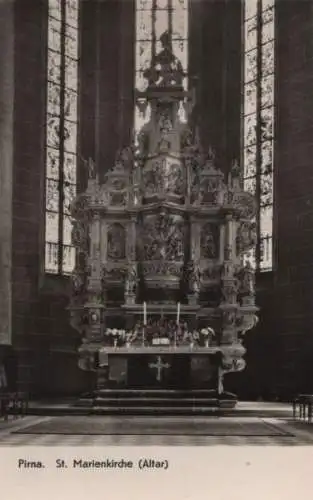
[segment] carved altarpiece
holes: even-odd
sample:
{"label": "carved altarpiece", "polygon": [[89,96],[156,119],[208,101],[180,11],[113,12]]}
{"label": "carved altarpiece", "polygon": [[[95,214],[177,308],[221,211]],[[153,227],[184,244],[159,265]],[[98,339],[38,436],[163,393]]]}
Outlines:
{"label": "carved altarpiece", "polygon": [[[240,171],[237,164],[224,169],[230,172],[227,179],[216,165],[214,150],[203,153],[195,130],[179,119],[182,104],[187,110],[193,93],[182,90],[182,70],[168,46],[156,66],[151,65],[145,75],[149,82],[147,90],[136,95],[137,101],[142,108],[150,107],[151,119],[141,130],[138,139],[118,153],[115,163],[101,184],[92,170],[86,192],[78,196],[71,209],[74,218],[73,241],[77,249],[77,265],[72,277],[73,293],[70,308],[73,326],[81,333],[80,366],[94,353],[135,353],[158,352],[158,345],[164,341],[163,351],[174,352],[220,353],[219,364],[220,384],[224,373],[242,370],[246,364],[243,358],[245,351],[239,336],[254,325],[257,311],[254,299],[254,272],[243,264],[243,254],[255,244],[255,201],[252,195],[242,190]],[[208,345],[200,336],[208,326],[215,331],[214,344]]]}

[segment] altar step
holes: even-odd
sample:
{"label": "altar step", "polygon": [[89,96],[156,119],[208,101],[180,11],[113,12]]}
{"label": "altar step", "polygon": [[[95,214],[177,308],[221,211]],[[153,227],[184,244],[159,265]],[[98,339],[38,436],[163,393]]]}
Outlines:
{"label": "altar step", "polygon": [[[119,415],[197,415],[212,414],[219,410],[233,409],[236,403],[236,399],[234,395],[226,393],[218,398],[216,391],[202,390],[166,390],[158,389],[154,390],[148,389],[133,389],[127,390],[115,389],[104,389],[96,392],[89,407],[91,413],[96,414]],[[86,400],[78,402],[77,406],[81,407],[86,405]]]}

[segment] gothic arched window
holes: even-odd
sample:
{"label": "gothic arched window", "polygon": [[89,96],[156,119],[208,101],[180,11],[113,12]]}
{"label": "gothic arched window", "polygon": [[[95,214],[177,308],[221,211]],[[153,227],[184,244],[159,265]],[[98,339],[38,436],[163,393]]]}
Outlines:
{"label": "gothic arched window", "polygon": [[[179,60],[182,64],[184,70],[187,74],[188,60],[188,6],[189,0],[136,0],[136,38],[135,61],[135,89],[141,91],[145,90],[147,86],[147,82],[143,75],[144,71],[149,67],[154,56],[160,52],[162,46],[160,40],[161,35],[167,30],[171,36],[173,53]],[[137,133],[150,118],[149,109],[143,109],[138,104],[135,111],[135,132]],[[187,88],[187,77],[183,81],[185,89]]]}
{"label": "gothic arched window", "polygon": [[257,199],[258,207],[256,219],[257,235],[257,244],[255,250],[246,256],[257,270],[262,271],[272,270],[273,212],[273,153],[274,131],[274,89],[275,65],[274,0],[245,0],[244,15],[244,73],[243,96],[243,148],[244,182],[245,189],[253,193]]}
{"label": "gothic arched window", "polygon": [[45,244],[45,272],[59,274],[66,274],[72,271],[75,261],[75,251],[71,243],[71,233],[72,227],[69,206],[76,193],[77,135],[78,46],[78,30],[79,0],[49,0],[48,23],[47,80],[46,149]]}

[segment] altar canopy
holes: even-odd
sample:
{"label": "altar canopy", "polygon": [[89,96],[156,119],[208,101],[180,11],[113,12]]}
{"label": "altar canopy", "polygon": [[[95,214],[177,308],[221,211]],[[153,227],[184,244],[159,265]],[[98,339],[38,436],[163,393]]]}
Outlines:
{"label": "altar canopy", "polygon": [[[185,75],[182,65],[173,52],[170,34],[166,31],[161,38],[161,49],[144,73],[147,83],[146,90],[136,93],[136,103],[141,113],[151,117],[131,143],[117,153],[114,165],[108,169],[103,181],[99,182],[98,167],[91,158],[85,162],[88,179],[88,189],[78,196],[72,205],[73,239],[77,251],[76,267],[72,276],[71,323],[81,334],[82,344],[79,350],[80,365],[99,351],[110,356],[137,356],[156,355],[155,361],[144,365],[143,372],[149,367],[157,383],[164,379],[165,368],[155,366],[168,363],[159,354],[172,353],[166,373],[168,377],[177,378],[177,367],[199,373],[204,383],[218,369],[220,385],[224,373],[243,370],[245,350],[241,342],[243,334],[255,325],[257,319],[254,292],[254,272],[247,257],[256,240],[255,214],[256,206],[253,196],[242,189],[241,168],[235,160],[232,165],[217,165],[213,147],[207,152],[202,149],[193,115],[194,91],[184,91],[183,82]],[[127,370],[120,360],[125,381],[128,376],[139,383],[134,371],[134,362],[129,360]],[[220,355],[211,362],[201,355],[216,355]],[[186,353],[194,354],[188,364],[184,361]],[[90,363],[85,362],[85,369],[90,369]],[[176,372],[171,372],[170,365],[175,367]]]}

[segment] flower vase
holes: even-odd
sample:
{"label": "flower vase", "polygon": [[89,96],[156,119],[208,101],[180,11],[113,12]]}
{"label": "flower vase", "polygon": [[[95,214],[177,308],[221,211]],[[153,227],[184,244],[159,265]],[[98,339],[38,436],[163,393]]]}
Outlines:
{"label": "flower vase", "polygon": [[130,342],[126,342],[125,346],[126,344],[126,348],[129,348],[130,346]]}
{"label": "flower vase", "polygon": [[190,349],[193,349],[194,345],[194,342],[190,342]]}
{"label": "flower vase", "polygon": [[210,343],[209,339],[206,339],[205,342],[205,347],[208,348]]}
{"label": "flower vase", "polygon": [[118,347],[117,346],[117,339],[114,339],[114,348]]}

